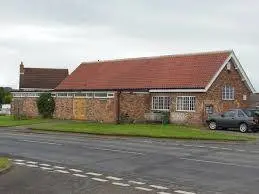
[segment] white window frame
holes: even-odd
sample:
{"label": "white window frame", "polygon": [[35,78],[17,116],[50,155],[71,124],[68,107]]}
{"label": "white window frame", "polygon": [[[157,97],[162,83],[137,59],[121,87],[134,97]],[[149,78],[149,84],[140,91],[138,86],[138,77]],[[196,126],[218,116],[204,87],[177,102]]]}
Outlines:
{"label": "white window frame", "polygon": [[[196,112],[196,96],[177,96],[176,99],[176,111],[181,112]],[[180,98],[183,100],[187,99],[187,107],[189,108],[185,109],[184,106],[183,101],[180,103],[183,103],[179,106],[178,102]],[[190,100],[193,99],[193,101]],[[193,108],[193,109],[191,108],[192,106]]]}
{"label": "white window frame", "polygon": [[[171,97],[169,96],[152,96],[152,110],[157,111],[168,111],[170,110],[171,102]],[[158,102],[158,106],[159,108],[157,108],[153,105],[155,105],[154,103],[154,99],[156,98],[163,98],[163,104],[161,109],[159,106],[160,106],[159,103],[159,99]],[[165,98],[168,98],[168,105],[169,106],[165,105],[166,100],[165,102]]]}
{"label": "white window frame", "polygon": [[228,101],[232,101],[235,100],[235,88],[230,85],[225,85],[224,87],[223,85],[222,92],[222,100]]}

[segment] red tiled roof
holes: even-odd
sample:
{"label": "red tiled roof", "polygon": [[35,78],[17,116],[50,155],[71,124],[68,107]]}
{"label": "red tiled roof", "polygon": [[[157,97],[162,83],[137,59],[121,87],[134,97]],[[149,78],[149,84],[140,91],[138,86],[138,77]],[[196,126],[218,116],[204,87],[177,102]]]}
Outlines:
{"label": "red tiled roof", "polygon": [[148,58],[124,59],[120,60],[97,62],[82,63],[79,67],[58,86],[55,90],[102,90],[125,89],[184,89],[205,88],[219,70],[225,61],[230,55],[232,51],[224,51],[220,52],[201,53],[182,55],[163,56]]}
{"label": "red tiled roof", "polygon": [[30,88],[53,89],[59,85],[68,75],[68,69],[57,69],[37,68],[24,68],[24,74],[21,74],[20,77],[20,88]]}

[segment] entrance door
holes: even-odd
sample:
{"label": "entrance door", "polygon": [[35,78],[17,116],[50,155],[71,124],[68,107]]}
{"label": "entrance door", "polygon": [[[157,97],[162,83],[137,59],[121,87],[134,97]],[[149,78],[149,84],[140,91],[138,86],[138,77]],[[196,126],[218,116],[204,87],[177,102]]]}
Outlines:
{"label": "entrance door", "polygon": [[86,103],[85,99],[81,98],[76,99],[76,97],[73,101],[73,109],[74,119],[77,120],[86,120]]}

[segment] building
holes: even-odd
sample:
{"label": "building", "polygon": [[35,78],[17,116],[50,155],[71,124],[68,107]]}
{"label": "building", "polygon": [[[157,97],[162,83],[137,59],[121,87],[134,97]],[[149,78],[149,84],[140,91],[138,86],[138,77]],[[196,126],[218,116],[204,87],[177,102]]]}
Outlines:
{"label": "building", "polygon": [[11,109],[12,114],[23,114],[31,117],[38,116],[38,112],[36,106],[36,98],[40,96],[41,93],[46,92],[50,92],[54,90],[68,75],[68,69],[62,69],[40,68],[25,68],[23,62],[21,62],[20,67],[19,90],[15,91],[16,90],[12,90],[13,98]]}
{"label": "building", "polygon": [[[71,119],[102,122],[118,122],[125,119],[134,122],[141,122],[151,118],[150,115],[163,111],[170,112],[170,122],[183,123],[201,124],[205,119],[209,113],[217,111],[224,111],[230,108],[243,107],[249,106],[247,100],[250,95],[255,92],[253,87],[236,56],[233,51],[220,51],[218,52],[212,52],[176,55],[130,59],[112,60],[82,63],[74,72],[63,80],[52,92],[56,102],[56,108],[54,116],[61,119]],[[18,91],[14,96],[17,100],[25,98],[27,100],[34,101],[37,99],[33,96],[20,95]],[[30,113],[37,114],[36,106],[24,108]]]}

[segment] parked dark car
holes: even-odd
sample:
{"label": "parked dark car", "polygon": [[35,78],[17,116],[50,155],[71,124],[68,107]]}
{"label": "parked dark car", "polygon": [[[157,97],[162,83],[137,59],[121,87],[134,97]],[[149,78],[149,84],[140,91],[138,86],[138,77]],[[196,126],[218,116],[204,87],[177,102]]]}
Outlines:
{"label": "parked dark car", "polygon": [[224,129],[233,128],[238,128],[240,132],[244,133],[249,131],[248,130],[256,131],[259,127],[259,111],[256,109],[232,109],[228,111],[227,112],[214,114],[208,116],[207,123],[210,129],[213,130],[220,128]]}

